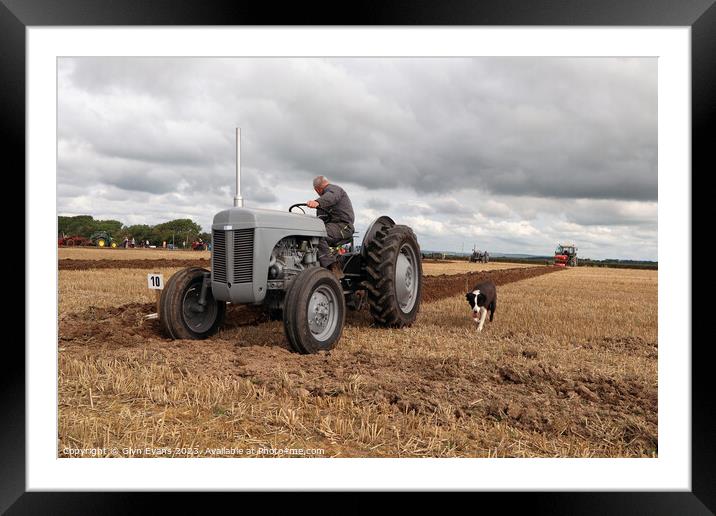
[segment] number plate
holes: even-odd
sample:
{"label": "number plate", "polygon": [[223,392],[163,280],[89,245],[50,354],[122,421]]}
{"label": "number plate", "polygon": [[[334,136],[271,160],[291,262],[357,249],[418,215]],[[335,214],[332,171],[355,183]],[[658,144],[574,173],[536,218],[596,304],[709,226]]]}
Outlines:
{"label": "number plate", "polygon": [[160,290],[164,288],[163,274],[159,274],[151,273],[147,275],[148,288],[151,289]]}

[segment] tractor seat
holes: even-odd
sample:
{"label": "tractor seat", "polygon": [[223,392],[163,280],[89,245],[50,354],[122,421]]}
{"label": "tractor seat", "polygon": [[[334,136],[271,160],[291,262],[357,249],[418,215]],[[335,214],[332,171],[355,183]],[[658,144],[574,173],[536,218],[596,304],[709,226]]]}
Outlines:
{"label": "tractor seat", "polygon": [[359,233],[357,231],[353,231],[355,232],[349,237],[341,240],[335,243],[332,247],[338,247],[347,244],[349,244],[353,245],[354,241],[354,237]]}

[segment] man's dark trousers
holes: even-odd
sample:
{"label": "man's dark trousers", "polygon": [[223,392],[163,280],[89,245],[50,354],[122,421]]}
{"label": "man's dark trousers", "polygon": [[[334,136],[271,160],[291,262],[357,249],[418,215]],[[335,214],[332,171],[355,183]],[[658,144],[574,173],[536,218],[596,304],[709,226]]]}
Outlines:
{"label": "man's dark trousers", "polygon": [[327,238],[321,238],[318,247],[318,258],[321,266],[326,268],[337,261],[335,254],[331,253],[329,247],[337,245],[340,242],[350,238],[354,231],[353,225],[344,223],[328,222],[325,226],[327,234]]}

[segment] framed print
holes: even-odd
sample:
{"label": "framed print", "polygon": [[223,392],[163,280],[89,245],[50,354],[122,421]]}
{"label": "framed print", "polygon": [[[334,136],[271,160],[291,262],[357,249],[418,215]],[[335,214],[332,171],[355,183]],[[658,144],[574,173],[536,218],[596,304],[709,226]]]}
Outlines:
{"label": "framed print", "polygon": [[212,9],[190,2],[171,8],[141,5],[2,1],[3,128],[14,168],[26,171],[26,348],[5,369],[1,509],[16,513],[109,506],[122,513],[135,503],[132,495],[104,491],[520,491],[518,499],[542,512],[709,512],[715,510],[713,429],[705,350],[692,344],[691,167],[705,168],[708,130],[712,124],[716,9],[709,0],[687,6],[629,1],[617,8],[586,3],[406,5],[396,1],[359,12],[351,22],[316,6],[271,13],[238,4]]}

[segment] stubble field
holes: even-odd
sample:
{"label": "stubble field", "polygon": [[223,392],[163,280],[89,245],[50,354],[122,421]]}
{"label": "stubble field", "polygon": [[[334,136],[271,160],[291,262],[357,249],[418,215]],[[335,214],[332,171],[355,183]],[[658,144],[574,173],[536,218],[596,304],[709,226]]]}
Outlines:
{"label": "stubble field", "polygon": [[[153,295],[146,287],[146,272],[163,272],[167,278],[180,267],[152,265],[65,269],[60,254],[59,287],[58,398],[58,456],[69,456],[68,449],[107,448],[109,456],[127,456],[125,449],[175,450],[167,456],[237,456],[229,450],[263,449],[266,456],[283,449],[320,450],[319,456],[366,457],[651,457],[657,455],[657,272],[622,269],[517,267],[513,264],[426,263],[423,305],[415,326],[401,330],[373,328],[368,312],[349,312],[341,341],[332,353],[303,356],[290,352],[280,322],[270,322],[260,310],[230,305],[225,328],[207,341],[169,341],[159,331],[158,321],[143,318],[154,310]],[[463,294],[477,278],[489,276],[498,283],[498,305],[494,320],[478,335]],[[133,250],[124,252],[127,258],[136,259]]]}

